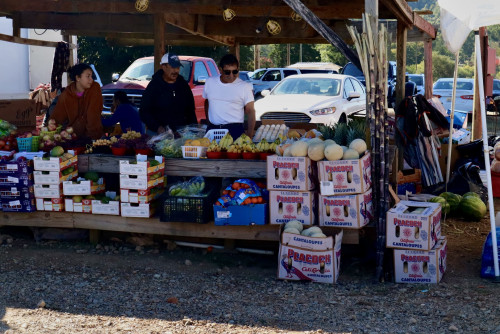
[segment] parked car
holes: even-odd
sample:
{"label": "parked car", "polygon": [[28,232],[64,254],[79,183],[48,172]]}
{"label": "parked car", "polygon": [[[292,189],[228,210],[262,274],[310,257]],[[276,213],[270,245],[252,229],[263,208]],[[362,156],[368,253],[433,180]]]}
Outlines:
{"label": "parked car", "polygon": [[[388,85],[388,94],[387,92],[388,106],[394,108],[395,106],[396,92],[395,88],[396,88],[396,61],[388,61],[388,77],[387,81]],[[365,78],[362,70],[355,66],[353,63],[349,62],[342,69],[340,73],[352,76],[359,80],[365,86]]]}
{"label": "parked car", "polygon": [[[462,78],[458,78],[457,83],[455,103],[455,110],[460,111],[468,112],[472,112],[473,108],[474,84],[474,79]],[[453,78],[440,78],[434,83],[433,88],[433,95],[439,98],[439,99],[446,110],[451,109],[452,94],[453,86]]]}
{"label": "parked car", "polygon": [[311,73],[332,73],[332,70],[312,69],[286,68],[268,68],[263,71],[260,69],[255,71],[252,77],[252,81],[254,89],[254,95],[256,100],[262,98],[261,92],[264,90],[270,90],[283,79],[291,75]]}
{"label": "parked car", "polygon": [[[145,57],[136,60],[127,68],[121,76],[117,74],[113,74],[112,83],[102,87],[102,91],[104,103],[103,113],[109,113],[112,105],[113,94],[118,90],[122,90],[126,92],[131,102],[138,108],[140,107],[143,92],[151,80],[154,73],[154,57]],[[182,66],[180,69],[180,74],[188,83],[192,90],[195,101],[196,113],[198,121],[205,119],[204,100],[202,96],[203,86],[207,78],[215,75],[219,75],[219,71],[217,66],[213,59],[204,57],[186,56],[179,56]]]}
{"label": "parked car", "polygon": [[425,89],[425,79],[424,74],[407,74],[409,80],[415,83],[417,88],[417,94],[419,94],[424,95]]}
{"label": "parked car", "polygon": [[320,123],[329,124],[337,122],[342,113],[348,115],[360,112],[364,113],[366,109],[366,95],[365,88],[359,80],[351,76],[336,74],[301,74],[287,77],[274,87],[272,91],[266,90],[262,91],[263,98],[255,102],[256,120],[271,119],[282,120],[293,123]]}
{"label": "parked car", "polygon": [[247,81],[251,81],[250,75],[253,73],[249,71],[239,71],[239,78],[242,80]]}
{"label": "parked car", "polygon": [[495,97],[500,96],[500,80],[496,79],[494,79],[493,82],[493,86],[492,97]]}

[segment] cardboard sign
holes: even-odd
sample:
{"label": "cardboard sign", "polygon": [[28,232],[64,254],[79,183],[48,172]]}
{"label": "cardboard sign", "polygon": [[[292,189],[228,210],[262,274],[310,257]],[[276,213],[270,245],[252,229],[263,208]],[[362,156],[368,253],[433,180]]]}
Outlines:
{"label": "cardboard sign", "polygon": [[436,244],[434,248],[429,251],[423,251],[400,249],[394,249],[394,258],[395,280],[398,283],[439,283],[441,280],[446,270],[447,246],[447,242],[446,237],[442,237]]}
{"label": "cardboard sign", "polygon": [[17,100],[0,100],[0,118],[14,125],[18,128],[35,128],[36,124],[36,115],[37,109],[35,100],[25,99],[19,99]]}

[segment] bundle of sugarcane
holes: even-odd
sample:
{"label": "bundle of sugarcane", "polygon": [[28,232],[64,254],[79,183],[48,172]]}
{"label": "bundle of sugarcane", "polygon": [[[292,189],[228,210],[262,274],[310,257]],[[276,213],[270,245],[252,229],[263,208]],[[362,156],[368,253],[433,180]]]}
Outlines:
{"label": "bundle of sugarcane", "polygon": [[388,163],[389,153],[389,141],[387,127],[388,120],[387,115],[387,31],[384,25],[380,25],[379,31],[374,33],[371,28],[369,15],[363,14],[363,33],[361,34],[353,27],[347,27],[355,44],[366,80],[367,102],[366,112],[370,131],[367,135],[370,139],[371,146],[372,188],[372,201],[379,204],[374,206],[374,218],[376,222],[377,240],[377,261],[376,276],[381,282],[384,278],[384,265],[386,229],[386,213],[389,208],[389,167]]}

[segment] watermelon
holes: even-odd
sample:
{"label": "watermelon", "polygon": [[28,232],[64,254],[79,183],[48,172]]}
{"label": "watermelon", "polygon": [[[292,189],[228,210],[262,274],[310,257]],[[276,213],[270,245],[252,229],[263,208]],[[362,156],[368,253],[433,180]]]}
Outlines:
{"label": "watermelon", "polygon": [[438,196],[437,196],[430,199],[429,202],[438,203],[440,203],[441,204],[442,214],[448,214],[450,211],[450,205],[445,198]]}
{"label": "watermelon", "polygon": [[480,199],[480,196],[476,193],[472,192],[468,192],[462,195],[462,197],[465,197],[472,196]]}
{"label": "watermelon", "polygon": [[465,219],[476,221],[480,221],[485,215],[487,211],[487,207],[481,199],[474,196],[465,196],[460,203],[460,211],[463,215]]}
{"label": "watermelon", "polygon": [[444,192],[439,195],[439,197],[445,198],[450,207],[451,214],[452,213],[457,213],[458,208],[461,200],[462,199],[460,195],[455,194],[451,192]]}

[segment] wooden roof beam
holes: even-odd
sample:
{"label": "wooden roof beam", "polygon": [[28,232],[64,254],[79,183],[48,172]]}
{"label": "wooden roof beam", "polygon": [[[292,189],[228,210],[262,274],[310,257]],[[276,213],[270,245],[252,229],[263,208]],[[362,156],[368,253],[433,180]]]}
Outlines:
{"label": "wooden roof beam", "polygon": [[200,15],[187,15],[179,14],[165,13],[164,16],[167,23],[174,26],[184,30],[190,33],[218,43],[230,46],[230,45],[234,45],[234,37],[228,36],[224,36],[225,31],[218,34],[205,34],[205,19],[200,17]]}

